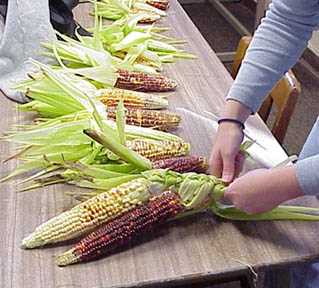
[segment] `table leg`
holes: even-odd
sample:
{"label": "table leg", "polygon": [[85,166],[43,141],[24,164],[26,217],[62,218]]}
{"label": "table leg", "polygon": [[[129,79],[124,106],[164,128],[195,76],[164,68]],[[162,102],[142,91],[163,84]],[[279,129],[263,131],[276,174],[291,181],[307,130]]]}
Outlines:
{"label": "table leg", "polygon": [[256,286],[254,282],[251,278],[252,277],[244,276],[240,278],[240,287],[243,288],[255,288]]}

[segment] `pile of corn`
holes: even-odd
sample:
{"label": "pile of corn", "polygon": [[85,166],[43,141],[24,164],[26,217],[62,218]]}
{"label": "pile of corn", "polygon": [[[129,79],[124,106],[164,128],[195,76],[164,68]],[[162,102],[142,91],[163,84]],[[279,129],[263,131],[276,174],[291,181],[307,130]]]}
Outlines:
{"label": "pile of corn", "polygon": [[[19,131],[11,131],[4,136],[4,140],[18,144],[19,150],[9,158],[23,160],[22,164],[2,181],[25,174],[22,191],[59,183],[68,183],[83,188],[72,195],[81,203],[41,225],[22,241],[22,248],[36,248],[84,236],[80,242],[57,258],[57,264],[63,266],[98,258],[126,245],[170,220],[199,211],[210,210],[221,217],[237,220],[271,220],[275,219],[318,220],[317,209],[301,207],[278,207],[273,211],[256,216],[247,215],[230,206],[224,207],[217,201],[223,196],[225,185],[220,179],[203,173],[207,168],[206,158],[189,155],[190,145],[177,136],[165,131],[177,129],[181,120],[179,115],[164,110],[169,106],[166,92],[175,90],[178,84],[172,79],[161,74],[164,64],[174,62],[179,58],[194,58],[192,55],[178,48],[184,42],[161,34],[165,30],[154,25],[146,26],[138,23],[154,22],[167,14],[168,0],[103,0],[94,2],[95,25],[92,38],[78,35],[78,41],[59,34],[62,40],[44,44],[48,56],[54,58],[59,65],[53,68],[33,60],[33,64],[39,68],[39,73],[29,73],[29,78],[14,87],[29,97],[30,102],[20,106],[20,110],[36,112],[38,117],[29,125],[21,126]],[[101,17],[117,21],[108,26],[102,23]],[[161,96],[150,93],[159,92]]]}
{"label": "pile of corn", "polygon": [[[126,94],[123,90],[109,88],[98,90],[91,84],[86,81],[75,76],[69,76],[40,63],[36,63],[43,71],[19,85],[18,89],[35,100],[22,106],[23,110],[36,111],[42,116],[36,123],[16,132],[10,132],[3,139],[19,144],[20,150],[9,159],[20,159],[24,162],[3,180],[24,174],[29,176],[22,181],[22,191],[59,183],[68,183],[84,188],[103,190],[125,182],[136,177],[141,171],[153,168],[171,169],[179,172],[188,171],[206,171],[208,162],[203,157],[189,156],[190,144],[185,142],[179,137],[172,134],[151,129],[168,130],[176,128],[181,117],[171,112],[165,112],[161,110],[150,110],[150,108],[163,108],[167,100],[141,92],[130,91]],[[112,149],[123,145],[122,149],[136,153],[127,159],[125,154],[112,153]],[[100,127],[101,131],[90,135],[90,127]],[[142,104],[145,109],[136,109],[137,104]],[[114,139],[114,143],[109,147],[108,139]],[[139,162],[135,159],[146,159]],[[129,168],[122,165],[131,165]]]}

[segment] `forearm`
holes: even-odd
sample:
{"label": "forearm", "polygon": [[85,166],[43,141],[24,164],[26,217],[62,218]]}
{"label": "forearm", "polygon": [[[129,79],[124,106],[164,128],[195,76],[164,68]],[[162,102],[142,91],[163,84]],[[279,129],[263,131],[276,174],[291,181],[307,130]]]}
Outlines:
{"label": "forearm", "polygon": [[318,1],[310,0],[306,1],[300,0],[273,0],[270,10],[255,34],[252,42],[235,81],[228,94],[227,100],[231,99],[241,102],[253,112],[257,111],[264,99],[275,84],[290,67],[294,65],[307,45],[313,31],[318,23],[318,16],[319,6]]}
{"label": "forearm", "polygon": [[244,123],[248,117],[251,113],[252,112],[249,107],[238,101],[230,99],[230,100],[227,101],[221,116],[223,117],[221,118],[229,118],[236,119]]}
{"label": "forearm", "polygon": [[269,175],[268,180],[271,184],[272,187],[271,191],[275,191],[277,195],[273,195],[273,197],[277,197],[278,203],[280,203],[299,197],[304,195],[302,188],[298,180],[297,173],[295,165],[288,166],[275,168],[269,170]]}

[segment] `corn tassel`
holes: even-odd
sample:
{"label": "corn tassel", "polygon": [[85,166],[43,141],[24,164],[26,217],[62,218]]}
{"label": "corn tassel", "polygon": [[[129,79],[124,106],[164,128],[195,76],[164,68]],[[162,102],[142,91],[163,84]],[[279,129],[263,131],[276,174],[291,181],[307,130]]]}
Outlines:
{"label": "corn tassel", "polygon": [[[151,127],[159,130],[166,131],[171,130],[177,128],[179,124],[181,119],[179,115],[175,113],[164,111],[160,111],[146,110],[130,108],[126,110],[125,120],[126,118],[126,124],[145,127]],[[116,108],[108,108],[108,118],[115,120],[116,118]]]}
{"label": "corn tassel", "polygon": [[175,141],[169,141],[165,140],[161,141],[153,141],[137,139],[135,140],[127,141],[126,146],[130,149],[136,152],[142,156],[152,161],[155,161],[169,158],[179,156],[183,156],[188,154],[190,149],[190,144],[185,142]]}
{"label": "corn tassel", "polygon": [[140,92],[133,91],[121,89],[110,88],[108,89],[103,89],[98,91],[98,97],[103,103],[109,107],[115,107],[122,98],[123,100],[124,106],[127,108],[150,109],[162,109],[168,107],[168,103],[167,99],[153,95]]}
{"label": "corn tassel", "polygon": [[41,225],[30,235],[23,240],[22,245],[23,248],[33,248],[72,239],[91,231],[91,230],[115,217],[124,213],[147,201],[150,195],[149,192],[147,180],[140,178],[123,184],[108,191],[100,194],[90,199],[55,217]]}
{"label": "corn tassel", "polygon": [[70,250],[57,257],[57,264],[60,266],[65,266],[73,263],[89,261],[99,258],[111,252],[115,249],[122,247],[128,244],[133,240],[150,231],[166,221],[174,217],[183,211],[183,205],[179,196],[173,192],[167,191],[158,196],[153,197],[148,203],[137,207],[109,222],[99,229],[91,233],[83,239]]}
{"label": "corn tassel", "polygon": [[115,87],[125,89],[138,91],[151,92],[159,92],[172,91],[176,89],[177,83],[173,80],[165,76],[158,74],[151,74],[140,72],[131,71],[125,70],[118,70],[118,78]]}
{"label": "corn tassel", "polygon": [[204,173],[207,169],[208,167],[207,159],[205,157],[191,156],[183,156],[179,157],[174,157],[166,159],[154,161],[152,164],[153,169],[168,169],[177,172],[181,173],[190,172]]}

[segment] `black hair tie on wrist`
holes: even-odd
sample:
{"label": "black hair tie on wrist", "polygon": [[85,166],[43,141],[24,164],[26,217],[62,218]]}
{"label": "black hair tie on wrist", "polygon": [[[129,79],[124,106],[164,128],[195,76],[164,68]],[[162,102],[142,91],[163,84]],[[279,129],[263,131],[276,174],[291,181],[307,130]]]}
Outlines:
{"label": "black hair tie on wrist", "polygon": [[223,122],[230,122],[238,124],[241,128],[243,130],[245,129],[245,125],[239,120],[231,118],[221,118],[216,122],[219,124]]}

